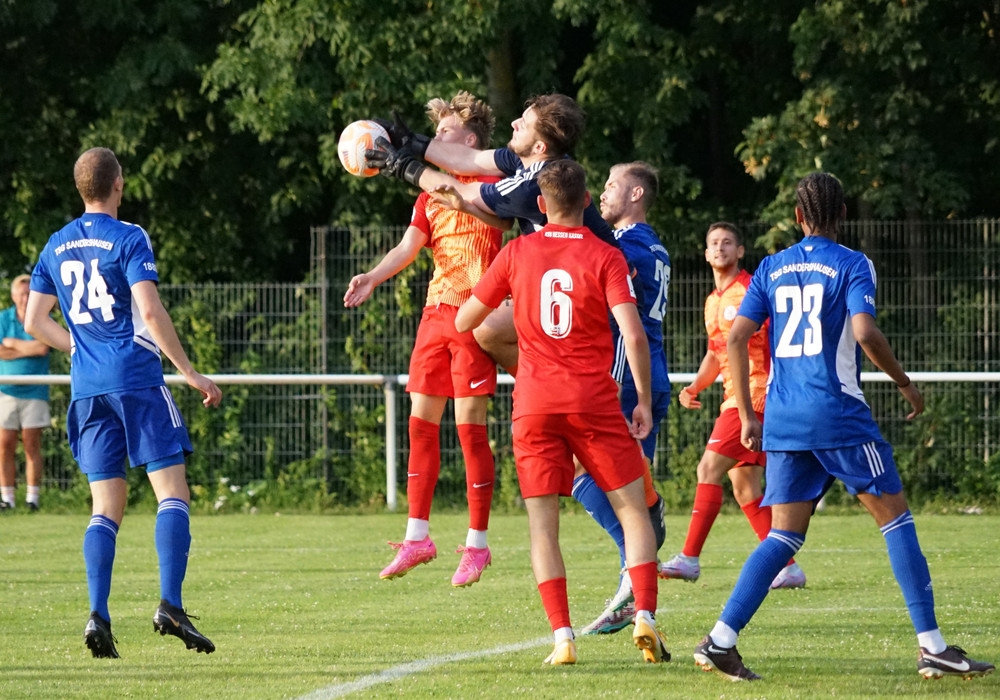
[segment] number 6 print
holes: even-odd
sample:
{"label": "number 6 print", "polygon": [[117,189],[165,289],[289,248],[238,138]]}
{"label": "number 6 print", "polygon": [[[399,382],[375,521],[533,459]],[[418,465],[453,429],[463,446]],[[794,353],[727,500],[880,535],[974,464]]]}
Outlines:
{"label": "number 6 print", "polygon": [[559,269],[553,269],[547,271],[542,277],[541,283],[540,306],[540,321],[543,331],[548,335],[554,338],[563,338],[569,334],[572,323],[572,300],[566,292],[573,290],[573,280],[567,271]]}

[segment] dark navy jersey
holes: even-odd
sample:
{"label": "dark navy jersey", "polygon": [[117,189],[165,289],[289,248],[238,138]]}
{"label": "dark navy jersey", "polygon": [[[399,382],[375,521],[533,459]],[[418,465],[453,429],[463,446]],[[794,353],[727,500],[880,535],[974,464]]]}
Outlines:
{"label": "dark navy jersey", "polygon": [[[547,217],[538,209],[537,198],[541,193],[536,178],[543,167],[552,161],[541,161],[526,167],[520,158],[507,148],[501,148],[494,151],[495,166],[507,176],[496,183],[481,185],[480,194],[484,204],[502,219],[516,219],[522,234],[527,234],[538,230],[547,224]],[[584,212],[584,225],[592,231],[602,240],[614,246],[619,247],[611,227],[601,216],[599,211],[592,200]]]}

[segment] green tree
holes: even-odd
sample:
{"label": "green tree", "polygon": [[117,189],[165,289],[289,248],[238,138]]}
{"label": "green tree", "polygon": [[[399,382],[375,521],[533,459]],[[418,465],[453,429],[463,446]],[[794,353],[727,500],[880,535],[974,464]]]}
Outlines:
{"label": "green tree", "polygon": [[[238,1],[167,0],[153,4],[132,0],[97,0],[86,3],[44,0],[3,4],[0,8],[0,29],[5,37],[0,53],[0,122],[6,143],[0,161],[4,174],[0,187],[2,226],[20,245],[3,253],[2,267],[15,270],[32,263],[50,233],[83,210],[72,183],[72,163],[83,149],[100,144],[115,150],[125,170],[126,190],[121,217],[147,227],[157,248],[162,278],[172,282],[282,276],[289,258],[307,249],[308,224],[319,215],[324,199],[318,170],[291,164],[282,154],[229,130],[229,118],[200,94],[202,64],[210,61],[241,7]],[[287,184],[311,181],[311,191],[300,185],[294,193]],[[294,274],[297,278],[302,263],[295,261]],[[287,236],[289,230],[299,230],[298,238]]]}
{"label": "green tree", "polygon": [[854,218],[933,218],[974,215],[996,209],[1000,174],[993,165],[1000,142],[1000,73],[1000,49],[996,36],[1000,3],[995,1],[952,4],[918,0],[845,0],[834,3],[818,3],[802,10],[788,33],[794,49],[793,72],[801,87],[798,96],[748,124],[739,153],[749,173],[758,180],[768,180],[778,192],[760,216],[776,224],[766,242],[771,246],[788,241],[795,183],[808,172],[821,168],[837,174],[856,203]]}

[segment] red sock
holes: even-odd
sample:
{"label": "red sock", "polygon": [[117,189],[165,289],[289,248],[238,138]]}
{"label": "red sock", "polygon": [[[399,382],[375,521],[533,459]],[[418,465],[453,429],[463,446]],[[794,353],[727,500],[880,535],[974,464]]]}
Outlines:
{"label": "red sock", "polygon": [[548,617],[552,631],[565,627],[571,627],[569,611],[566,578],[562,577],[547,580],[537,585],[544,608]]}
{"label": "red sock", "polygon": [[437,424],[410,415],[409,422],[409,431],[410,451],[408,463],[407,493],[409,518],[429,520],[434,491],[440,472],[440,429]]}
{"label": "red sock", "polygon": [[658,590],[657,573],[657,566],[655,561],[628,567],[634,597],[636,610],[646,610],[654,614],[656,610]]}
{"label": "red sock", "polygon": [[487,531],[494,487],[495,472],[493,455],[490,448],[486,425],[460,424],[456,426],[466,465],[467,493],[470,529],[481,531]]}
{"label": "red sock", "polygon": [[698,483],[690,522],[686,540],[682,552],[686,556],[699,557],[709,533],[720,511],[723,498],[723,491],[721,485],[702,483]]}
{"label": "red sock", "polygon": [[654,487],[650,468],[647,467],[644,474],[644,485],[645,499],[647,508],[652,508],[657,502],[659,497]]}
{"label": "red sock", "polygon": [[[762,541],[766,538],[771,528],[771,508],[768,506],[761,506],[763,495],[755,500],[741,507],[757,537]],[[788,564],[794,563],[794,559],[790,559]]]}

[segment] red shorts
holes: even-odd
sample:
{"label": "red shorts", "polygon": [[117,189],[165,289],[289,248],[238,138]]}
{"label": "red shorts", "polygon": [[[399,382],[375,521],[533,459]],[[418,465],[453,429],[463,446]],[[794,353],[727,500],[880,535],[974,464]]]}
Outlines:
{"label": "red shorts", "polygon": [[542,414],[521,416],[512,423],[513,449],[521,494],[523,498],[553,495],[570,496],[575,471],[573,456],[577,457],[600,488],[606,492],[618,489],[644,476],[647,466],[643,453],[637,441],[629,434],[626,422],[620,411],[607,413],[587,414]]}
{"label": "red shorts", "polygon": [[497,382],[496,364],[480,347],[474,338],[472,332],[460,333],[455,328],[456,306],[442,304],[424,308],[410,359],[407,391],[426,395],[459,398],[474,396],[489,396],[494,394]]}
{"label": "red shorts", "polygon": [[[724,410],[717,419],[707,445],[706,449],[738,461],[738,466],[745,465],[755,465],[764,466],[766,462],[765,452],[753,452],[744,447],[741,442],[741,422],[738,409],[734,407]],[[763,413],[756,413],[759,420],[763,421]]]}

